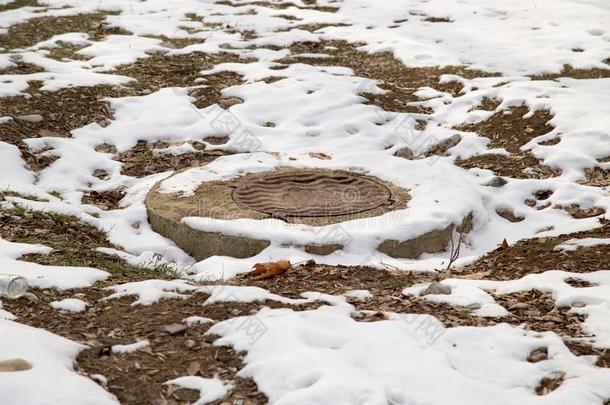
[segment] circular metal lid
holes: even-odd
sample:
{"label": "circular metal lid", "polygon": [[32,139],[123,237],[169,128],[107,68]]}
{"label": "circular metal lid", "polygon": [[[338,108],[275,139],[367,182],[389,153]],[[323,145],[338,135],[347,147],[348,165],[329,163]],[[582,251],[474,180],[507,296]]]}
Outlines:
{"label": "circular metal lid", "polygon": [[310,171],[275,173],[245,180],[235,188],[232,194],[234,201],[254,210],[266,213],[275,217],[321,217],[353,214],[371,210],[391,203],[391,192],[385,185],[364,176],[352,174],[340,171],[332,172]]}

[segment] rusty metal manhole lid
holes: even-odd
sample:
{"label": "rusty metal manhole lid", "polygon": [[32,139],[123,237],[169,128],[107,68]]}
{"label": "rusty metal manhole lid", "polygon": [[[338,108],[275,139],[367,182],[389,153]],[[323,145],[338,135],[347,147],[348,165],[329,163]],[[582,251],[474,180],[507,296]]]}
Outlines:
{"label": "rusty metal manhole lid", "polygon": [[232,196],[235,201],[251,209],[269,214],[275,217],[319,217],[354,214],[375,209],[382,206],[391,204],[391,192],[385,185],[366,177],[339,171],[331,172],[301,171],[297,172],[271,174],[244,181],[234,189]]}

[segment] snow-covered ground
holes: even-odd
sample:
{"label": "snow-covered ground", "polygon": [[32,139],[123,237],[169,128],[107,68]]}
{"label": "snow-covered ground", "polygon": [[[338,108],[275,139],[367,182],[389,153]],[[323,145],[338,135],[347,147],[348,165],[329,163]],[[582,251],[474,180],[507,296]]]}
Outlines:
{"label": "snow-covered ground", "polygon": [[[109,99],[114,115],[108,126],[93,123],[71,131],[71,137],[33,136],[25,141],[31,150],[57,159],[38,174],[27,169],[17,146],[0,141],[0,189],[20,194],[5,197],[0,206],[71,215],[106,233],[117,250],[105,250],[143,268],[153,260],[172,266],[192,281],[208,281],[248,272],[254,263],[288,258],[294,262],[315,258],[316,262],[432,272],[445,267],[451,253],[425,254],[417,260],[394,259],[375,250],[381,238],[401,240],[456,223],[472,212],[474,221],[456,266],[470,264],[506,240],[509,245],[526,238],[562,235],[601,227],[604,214],[576,219],[557,206],[610,211],[610,189],[583,184],[586,169],[610,170],[610,78],[531,80],[533,75],[560,73],[565,64],[578,69],[610,69],[610,5],[604,0],[485,1],[481,0],[363,0],[317,1],[317,5],[339,9],[312,8],[302,1],[264,3],[242,0],[230,5],[198,0],[45,0],[41,5],[0,11],[0,33],[33,18],[109,11],[105,21],[132,34],[115,34],[96,42],[85,32],[59,34],[26,49],[1,49],[0,68],[12,68],[21,62],[40,67],[43,72],[0,75],[0,97],[24,94],[30,81],[41,81],[40,91],[56,91],[74,86],[125,85],[134,79],[112,73],[115,68],[160,52],[169,55],[228,52],[243,59],[243,63],[223,63],[201,71],[197,86],[205,86],[205,77],[220,72],[236,72],[243,76],[243,84],[224,89],[221,95],[244,100],[224,110],[216,104],[197,109],[187,88],[163,88],[149,94]],[[158,299],[190,299],[196,291],[210,294],[209,302],[270,300],[290,304],[324,301],[330,305],[313,310],[265,309],[256,314],[266,332],[254,342],[235,319],[217,323],[209,331],[222,336],[216,343],[247,352],[241,376],[252,378],[271,402],[281,404],[490,404],[601,404],[610,399],[610,370],[594,366],[591,358],[574,356],[554,332],[538,333],[507,325],[448,328],[431,343],[419,324],[428,320],[418,316],[405,323],[405,314],[394,314],[387,320],[371,323],[357,322],[349,316],[354,309],[342,296],[307,293],[294,300],[255,287],[199,286],[185,281],[150,280],[113,286],[107,299],[136,295],[135,305],[153,305]],[[351,243],[329,256],[312,256],[286,242],[308,243],[321,236],[318,228],[274,221],[185,218],[191,227],[272,240],[271,246],[253,258],[212,257],[198,263],[170,241],[151,230],[143,200],[152,186],[163,179],[162,191],[190,193],[203,181],[226,179],[287,165],[348,170],[369,174],[408,189],[412,199],[407,208],[371,219],[340,223]],[[0,359],[23,358],[34,366],[27,371],[0,373],[1,402],[8,404],[111,404],[117,400],[100,386],[74,372],[72,364],[82,345],[18,323],[18,319],[0,308],[0,348]],[[445,74],[441,81],[460,81],[465,86],[458,96],[428,88],[413,89],[431,115],[386,111],[365,101],[360,92],[383,93],[383,83],[355,75],[351,68],[295,63],[278,70],[292,43],[346,40],[365,52],[389,51],[409,67],[461,66],[502,75],[469,79]],[[490,170],[460,168],[455,162],[490,150],[488,139],[471,132],[460,132],[462,141],[442,155],[410,160],[393,155],[403,146],[422,153],[458,133],[453,127],[486,121],[494,112],[476,108],[485,98],[500,100],[495,113],[523,104],[533,111],[549,110],[553,130],[521,147],[561,174],[547,179],[511,178],[500,188],[486,186],[494,176]],[[479,316],[502,316],[505,311],[486,290],[498,294],[535,289],[552,294],[557,306],[579,305],[571,310],[588,316],[583,328],[595,336],[591,344],[610,349],[610,269],[578,276],[596,286],[576,289],[563,282],[570,273],[550,272],[504,282],[452,279],[444,280],[453,293],[425,297],[461,306],[479,304]],[[170,141],[169,153],[192,152],[191,142],[228,134],[225,149],[240,152],[170,178],[171,171],[138,178],[120,173],[122,164],[97,148],[105,143],[121,154],[141,142]],[[51,248],[0,240],[0,271],[25,276],[33,288],[66,290],[87,287],[110,276],[99,269],[39,265],[18,260],[26,253],[50,254]],[[200,404],[222,399],[233,385],[212,375],[205,377],[183,376],[169,383],[201,391]],[[105,210],[81,201],[85,192],[113,190],[123,186],[127,192],[117,209]],[[534,392],[542,377],[564,374],[564,384],[546,396]],[[89,58],[55,60],[48,51],[63,44],[79,46],[77,54]],[[89,303],[73,297],[51,304],[58,311],[85,312]],[[565,241],[557,251],[608,244],[608,238]],[[547,209],[523,204],[538,190],[551,190]],[[549,359],[535,364],[525,361],[532,350],[548,346]],[[160,37],[191,40],[193,44],[176,50]],[[119,353],[144,348],[147,340],[113,347]],[[497,214],[507,209],[523,220],[511,223]],[[404,296],[418,295],[425,285],[408,288]],[[232,119],[232,127],[218,127],[221,117]],[[16,118],[3,116],[0,98],[0,124]],[[324,153],[332,159],[318,160],[311,153]],[[311,24],[330,25],[312,33]],[[423,117],[428,122],[424,130],[416,125]],[[102,179],[95,175],[96,169],[109,174]]]}

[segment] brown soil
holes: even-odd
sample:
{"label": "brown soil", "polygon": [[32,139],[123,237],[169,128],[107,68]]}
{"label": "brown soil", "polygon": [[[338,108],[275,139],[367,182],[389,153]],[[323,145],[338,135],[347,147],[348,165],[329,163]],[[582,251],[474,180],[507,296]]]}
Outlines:
{"label": "brown soil", "polygon": [[28,96],[19,96],[2,98],[3,115],[15,117],[23,115],[40,114],[43,118],[42,122],[34,123],[16,119],[4,124],[0,124],[0,140],[16,145],[22,139],[35,137],[56,136],[66,137],[70,136],[70,131],[94,122],[104,126],[108,124],[112,118],[112,112],[108,104],[102,98],[117,97],[127,95],[125,90],[118,87],[104,86],[82,87],[71,87],[52,92],[42,92],[38,90],[41,83],[31,83]]}
{"label": "brown soil", "polygon": [[[170,56],[161,54],[155,54],[145,59],[141,59],[132,64],[119,66],[112,73],[128,76],[137,80],[127,85],[137,90],[157,91],[161,88],[170,87],[189,87],[195,85],[195,79],[203,77],[199,72],[211,68],[217,64],[234,62],[249,63],[248,59],[240,59],[234,55],[225,53],[217,54],[206,54],[199,52],[194,52],[190,54]],[[220,89],[227,87],[223,80],[209,80],[215,87]],[[213,79],[234,79],[236,75],[223,75]],[[237,83],[233,82],[229,85],[241,84],[241,80]]]}
{"label": "brown soil", "polygon": [[293,298],[298,298],[302,292],[315,291],[330,294],[341,294],[347,291],[360,289],[369,290],[373,295],[400,294],[403,289],[417,283],[429,282],[439,277],[433,273],[397,272],[385,270],[377,270],[366,267],[356,266],[331,266],[309,262],[295,265],[290,271],[279,277],[261,280],[245,276],[230,281],[231,284],[255,286],[266,289],[271,292]]}
{"label": "brown soil", "polygon": [[126,31],[110,27],[103,22],[109,13],[91,13],[60,17],[41,17],[28,20],[22,23],[11,26],[6,34],[0,36],[0,46],[7,49],[24,48],[32,46],[40,42],[51,38],[52,36],[71,32],[83,32],[88,33],[92,39],[98,41],[110,34],[126,34]]}
{"label": "brown soil", "polygon": [[586,169],[585,172],[586,180],[582,182],[584,184],[597,187],[606,187],[610,186],[610,170],[606,169],[605,170],[599,167],[596,167],[592,169]]}
{"label": "brown soil", "polygon": [[582,247],[574,251],[559,252],[553,250],[555,246],[572,238],[601,237],[608,237],[610,230],[610,225],[607,221],[602,227],[594,230],[555,237],[522,240],[509,247],[501,247],[491,252],[472,265],[466,267],[463,273],[469,273],[490,272],[485,278],[497,280],[510,280],[519,278],[529,274],[539,273],[550,270],[562,270],[580,273],[585,273],[610,269],[610,246],[606,245],[587,247]]}
{"label": "brown soil", "polygon": [[548,110],[536,110],[531,117],[523,118],[530,110],[525,106],[519,107],[511,107],[498,112],[493,115],[487,120],[480,123],[460,126],[455,129],[463,131],[474,132],[481,136],[489,138],[491,141],[488,148],[504,148],[511,153],[521,153],[520,148],[532,139],[554,130],[548,123],[553,117]]}
{"label": "brown soil", "polygon": [[95,206],[104,210],[108,210],[115,209],[119,208],[120,201],[125,195],[124,189],[114,189],[116,190],[102,192],[90,191],[85,193],[82,199],[82,203],[87,204],[95,205]]}
{"label": "brown soil", "polygon": [[153,153],[153,146],[141,140],[135,147],[124,153],[119,154],[115,159],[123,163],[122,173],[131,176],[140,177],[172,170],[179,170],[191,167],[197,167],[202,166],[228,153],[220,150],[205,150],[205,145],[199,142],[198,145],[203,145],[203,149],[196,152],[192,152],[174,156],[169,154],[157,154]]}
{"label": "brown soil", "polygon": [[480,154],[467,159],[456,159],[455,164],[466,169],[476,168],[492,170],[496,176],[509,177],[520,179],[526,179],[530,178],[537,179],[543,179],[557,176],[561,173],[557,170],[544,165],[537,159],[527,152],[522,154],[509,156],[496,154]]}

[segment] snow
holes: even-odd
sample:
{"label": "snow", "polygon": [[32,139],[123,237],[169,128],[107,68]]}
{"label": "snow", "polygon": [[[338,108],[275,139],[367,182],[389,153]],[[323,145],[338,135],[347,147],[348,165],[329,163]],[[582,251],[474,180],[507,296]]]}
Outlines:
{"label": "snow", "polygon": [[213,319],[205,317],[197,316],[189,316],[182,321],[187,324],[187,326],[199,325],[209,323],[211,323],[216,322]]}
{"label": "snow", "polygon": [[[247,351],[245,366],[238,374],[243,377],[251,377],[274,404],[299,404],[322,403],[345,404],[361,403],[496,404],[551,404],[562,403],[599,404],[599,398],[610,394],[606,381],[610,378],[610,371],[592,366],[588,360],[574,356],[554,333],[533,333],[504,324],[485,328],[459,327],[447,329],[432,345],[428,343],[424,332],[401,319],[373,322],[357,322],[350,317],[350,309],[343,307],[322,307],[316,310],[296,312],[288,309],[263,309],[255,316],[266,329],[253,339],[252,330],[233,320],[217,323],[207,332],[223,336],[214,344],[231,346],[240,351]],[[561,388],[546,396],[537,396],[535,389],[541,378],[565,371],[567,378]],[[542,346],[548,347],[550,359],[536,364],[525,361],[531,351]]]}
{"label": "snow", "polygon": [[56,310],[77,313],[84,312],[89,304],[85,301],[79,299],[73,298],[68,298],[58,301],[54,301],[50,303],[51,307]]}
{"label": "snow", "polygon": [[584,238],[580,239],[570,239],[563,243],[559,244],[555,246],[554,250],[559,251],[574,251],[581,247],[591,247],[610,244],[610,238]]}
{"label": "snow", "polygon": [[47,254],[51,253],[53,249],[49,247],[39,244],[34,245],[34,244],[19,243],[7,241],[1,238],[0,239],[0,257],[3,257],[11,259],[17,259],[26,254]]}
{"label": "snow", "polygon": [[114,396],[110,394],[92,381],[74,371],[73,364],[78,353],[86,347],[43,330],[19,324],[11,321],[0,319],[0,345],[2,349],[0,356],[0,361],[12,358],[21,358],[33,365],[32,369],[18,372],[3,372],[0,381],[0,390],[2,394],[2,403],[7,405],[28,404],[59,404],[74,403],[92,405],[114,405],[119,403]]}
{"label": "snow", "polygon": [[49,254],[53,249],[42,245],[36,245],[21,243],[10,242],[0,238],[0,268],[5,272],[24,277],[28,280],[28,284],[32,287],[43,288],[55,288],[59,290],[66,290],[76,288],[88,287],[99,281],[106,279],[110,273],[97,269],[81,267],[57,266],[46,266],[33,263],[15,260],[23,255],[31,253],[42,254]]}
{"label": "snow", "polygon": [[116,299],[134,295],[138,298],[130,305],[150,305],[162,299],[185,299],[189,297],[186,293],[196,291],[198,287],[190,284],[184,280],[173,280],[169,281],[161,280],[146,280],[144,281],[127,283],[106,288],[114,292],[104,299]]}
{"label": "snow", "polygon": [[179,386],[188,389],[199,390],[201,394],[200,398],[193,405],[200,405],[216,401],[226,396],[232,387],[232,385],[217,378],[206,378],[195,376],[184,376],[164,382],[166,384],[170,384]]}
{"label": "snow", "polygon": [[[439,320],[428,315],[386,313],[388,321],[355,322],[347,299],[370,299],[370,291],[356,290],[335,296],[312,291],[291,299],[260,288],[209,284],[248,271],[254,263],[282,259],[432,272],[446,267],[450,253],[426,254],[412,260],[390,258],[376,250],[383,239],[404,240],[458,223],[471,212],[474,222],[455,267],[471,263],[506,240],[510,245],[527,238],[555,236],[599,228],[610,211],[608,188],[583,184],[587,168],[609,169],[610,78],[533,80],[530,75],[560,72],[566,64],[578,69],[610,69],[604,61],[610,54],[609,5],[603,0],[486,1],[482,0],[363,0],[317,1],[321,5],[339,8],[336,12],[318,11],[297,0],[277,8],[250,0],[234,0],[234,6],[197,0],[99,0],[45,0],[44,5],[0,11],[0,35],[16,24],[39,17],[110,11],[104,22],[131,34],[109,35],[98,42],[83,31],[55,35],[25,49],[0,49],[0,69],[15,67],[18,60],[45,71],[26,74],[0,74],[0,97],[27,95],[28,82],[41,81],[41,93],[76,86],[122,86],[135,79],[115,74],[117,66],[148,58],[153,54],[232,53],[240,62],[203,66],[196,84],[204,86],[206,76],[224,71],[241,74],[242,84],[222,90],[222,96],[244,100],[226,110],[216,105],[197,109],[187,88],[163,88],[146,95],[108,99],[115,116],[107,127],[91,123],[62,138],[29,133],[24,141],[32,152],[57,159],[39,173],[29,170],[18,147],[0,140],[0,192],[9,191],[0,207],[71,215],[105,233],[113,247],[90,246],[93,250],[117,257],[146,270],[162,266],[192,280],[149,280],[110,286],[106,300],[132,298],[132,305],[151,305],[163,299],[197,299],[199,292],[210,296],[200,304],[274,301],[290,306],[318,301],[329,304],[309,311],[264,308],[255,315],[218,322],[197,315],[183,319],[188,325],[214,323],[209,332],[223,336],[216,342],[247,352],[241,376],[252,377],[273,403],[395,404],[599,404],[610,397],[609,370],[593,366],[590,356],[574,357],[555,333],[535,333],[504,324],[478,328],[443,328]],[[354,218],[333,226],[315,228],[276,220],[185,218],[184,223],[196,229],[268,239],[271,245],[253,258],[212,257],[198,263],[170,241],[151,230],[143,200],[150,189],[160,181],[159,191],[189,196],[204,182],[235,179],[248,173],[269,172],[280,167],[338,169],[372,175],[410,191],[408,208],[374,218]],[[109,404],[118,401],[91,380],[72,371],[74,359],[83,346],[52,334],[7,320],[15,318],[0,306],[0,359],[21,357],[35,365],[31,370],[1,375],[2,404],[74,403]],[[556,306],[587,317],[581,325],[592,346],[610,348],[610,269],[585,274],[551,271],[508,281],[444,279],[452,294],[418,296],[426,284],[404,289],[405,299],[422,299],[470,308],[475,316],[502,317],[508,313],[493,296],[534,289],[551,294]],[[443,76],[440,82],[459,81],[465,89],[457,96],[427,87],[412,90],[421,99],[413,104],[431,109],[431,115],[386,111],[365,101],[361,92],[382,93],[383,82],[358,76],[348,67],[333,66],[332,47],[315,54],[291,54],[285,47],[296,42],[340,39],[359,44],[361,52],[389,52],[412,68],[457,65],[502,74],[498,77]],[[520,105],[552,113],[551,132],[531,140],[521,148],[560,172],[557,177],[512,179],[502,188],[486,187],[494,174],[488,170],[459,168],[454,160],[492,152],[512,157],[506,149],[492,149],[486,137],[453,129],[462,124],[476,123]],[[177,155],[193,151],[192,142],[228,135],[227,145],[207,145],[208,149],[236,151],[203,167],[136,178],[121,173],[121,163],[95,148],[105,143],[124,153],[141,141],[169,141],[171,147],[153,152]],[[41,265],[18,260],[23,254],[51,254],[51,247],[0,240],[0,270],[25,277],[32,287],[65,290],[88,287],[111,276],[95,268]],[[166,382],[201,391],[200,404],[224,398],[232,386],[216,378],[185,376]],[[108,191],[122,186],[127,193],[117,209],[105,210],[82,202],[83,193]],[[406,146],[420,154],[459,133],[463,139],[443,156],[409,160],[392,156]],[[561,253],[608,244],[608,238],[569,239],[554,248]],[[324,257],[307,254],[301,246],[322,239],[346,247]],[[541,378],[566,373],[561,387],[540,397],[534,391]],[[64,42],[79,46],[78,59],[54,60],[49,51]],[[606,214],[577,220],[560,208],[574,205],[605,210]],[[50,304],[57,310],[86,310],[86,302],[70,298]],[[550,359],[535,363],[525,361],[531,350],[545,346]],[[522,203],[540,189],[553,192],[533,208]],[[524,220],[512,224],[497,214],[498,209],[509,209]],[[485,97],[501,102],[494,112],[477,108]],[[200,41],[177,50],[164,38]],[[287,56],[304,60],[280,70],[278,61]],[[570,277],[590,282],[591,286],[577,288],[565,282]],[[112,346],[119,351],[136,350],[143,342]],[[0,114],[0,130],[17,118]],[[332,25],[312,32],[301,29],[311,24]],[[106,180],[94,176],[96,169],[108,172]],[[308,57],[330,66],[309,66]],[[426,129],[417,129],[417,119],[427,121]],[[331,160],[316,159],[314,153],[325,153]],[[242,35],[247,29],[257,33],[252,38]],[[189,18],[187,12],[203,17],[202,21]],[[432,23],[429,16],[447,20]]]}
{"label": "snow", "polygon": [[150,345],[148,340],[142,340],[131,344],[124,344],[112,345],[111,349],[113,353],[127,353],[135,351],[146,347]]}

